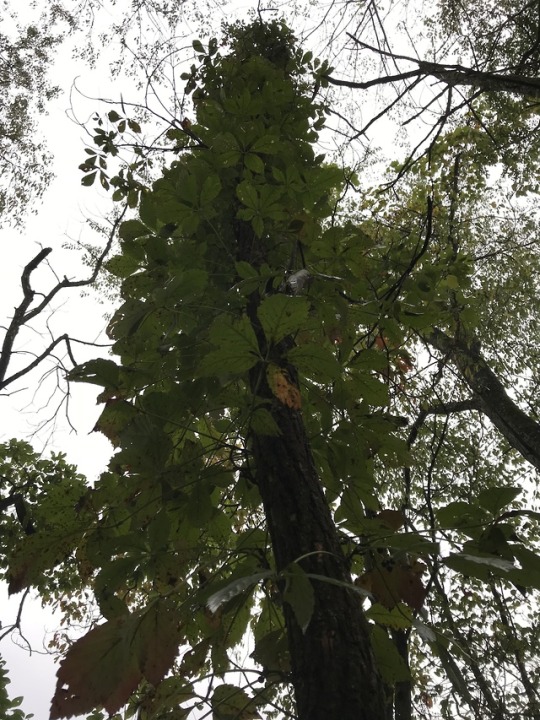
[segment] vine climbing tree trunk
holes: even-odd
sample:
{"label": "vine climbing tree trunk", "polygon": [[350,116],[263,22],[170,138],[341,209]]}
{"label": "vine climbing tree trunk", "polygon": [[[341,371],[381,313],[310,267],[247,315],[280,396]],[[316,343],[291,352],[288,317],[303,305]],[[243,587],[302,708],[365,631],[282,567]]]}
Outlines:
{"label": "vine climbing tree trunk", "polygon": [[[284,355],[294,342],[290,336],[273,346],[269,345],[258,319],[259,293],[255,291],[249,299],[248,312],[259,346],[261,357],[270,359],[291,385],[293,401],[281,402],[268,384],[267,362],[260,362],[250,371],[251,392],[268,403],[272,417],[279,429],[279,435],[252,434],[251,445],[256,474],[255,479],[261,493],[278,572],[300,566],[305,585],[306,573],[312,586],[312,608],[305,627],[286,600],[284,605],[298,718],[302,720],[327,720],[334,717],[343,720],[385,720],[385,693],[372,650],[368,623],[363,614],[359,596],[344,585],[352,583],[346,561],[317,473],[300,407],[297,374]],[[239,237],[239,261],[252,261],[254,255],[264,262],[264,249],[248,224],[240,223],[237,230]],[[291,583],[299,582],[293,571]],[[249,257],[241,252],[249,247]]]}

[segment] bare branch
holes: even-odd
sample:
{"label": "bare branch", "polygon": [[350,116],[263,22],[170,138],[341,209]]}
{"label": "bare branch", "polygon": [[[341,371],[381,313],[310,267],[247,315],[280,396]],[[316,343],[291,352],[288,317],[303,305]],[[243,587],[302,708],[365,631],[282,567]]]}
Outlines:
{"label": "bare branch", "polygon": [[24,267],[21,277],[21,285],[23,292],[23,298],[20,304],[16,307],[12,318],[6,330],[0,353],[0,391],[34,369],[50,355],[56,346],[64,341],[70,361],[76,364],[71,348],[69,335],[64,334],[56,338],[31,362],[20,370],[7,377],[8,370],[14,354],[14,345],[20,331],[34,318],[39,315],[50,306],[54,298],[64,289],[88,286],[94,283],[110,251],[117,230],[127,211],[127,204],[114,222],[110,231],[106,245],[95,262],[91,275],[87,279],[77,280],[70,280],[66,277],[55,285],[35,306],[31,307],[37,292],[31,286],[31,275],[48,256],[52,252],[52,248],[44,248]]}
{"label": "bare branch", "polygon": [[479,70],[458,64],[446,64],[423,60],[419,60],[413,57],[398,54],[368,45],[352,35],[348,35],[358,46],[376,53],[384,57],[388,57],[395,61],[399,60],[415,64],[415,69],[362,82],[349,81],[327,76],[326,78],[331,84],[356,89],[367,89],[374,86],[378,86],[401,81],[411,78],[433,77],[449,86],[468,86],[473,87],[483,92],[509,92],[528,97],[540,97],[540,79],[516,73],[508,73],[503,70],[485,71]]}

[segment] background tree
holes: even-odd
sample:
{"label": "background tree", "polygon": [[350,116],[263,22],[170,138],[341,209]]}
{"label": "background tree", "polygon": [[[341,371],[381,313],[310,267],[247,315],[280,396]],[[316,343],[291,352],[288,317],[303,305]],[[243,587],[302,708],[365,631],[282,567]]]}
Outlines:
{"label": "background tree", "polygon": [[0,167],[3,182],[0,186],[0,223],[5,224],[17,224],[21,222],[27,207],[41,196],[51,178],[50,167],[50,156],[45,149],[36,127],[36,116],[44,112],[48,101],[57,95],[58,89],[50,83],[47,74],[54,48],[60,40],[53,34],[43,34],[34,24],[26,27],[17,26],[9,33],[0,33],[0,84],[3,100],[0,113]]}

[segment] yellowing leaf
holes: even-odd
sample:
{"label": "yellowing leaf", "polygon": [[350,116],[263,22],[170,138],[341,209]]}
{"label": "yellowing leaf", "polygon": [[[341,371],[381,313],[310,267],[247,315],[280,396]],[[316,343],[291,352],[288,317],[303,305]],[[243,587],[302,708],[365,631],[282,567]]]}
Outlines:
{"label": "yellowing leaf", "polygon": [[267,369],[267,381],[272,392],[281,403],[292,409],[300,410],[301,406],[301,396],[297,387],[291,383],[286,370],[271,363]]}

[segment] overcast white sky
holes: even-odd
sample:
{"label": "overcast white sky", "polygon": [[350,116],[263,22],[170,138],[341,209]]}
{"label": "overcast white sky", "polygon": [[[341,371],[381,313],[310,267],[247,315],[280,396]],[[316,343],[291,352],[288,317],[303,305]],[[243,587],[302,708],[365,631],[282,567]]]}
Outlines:
{"label": "overcast white sky", "polygon": [[[95,97],[111,95],[114,88],[106,81],[107,74],[89,70],[74,61],[68,44],[59,50],[52,76],[67,91],[50,105],[49,117],[42,118],[40,124],[54,158],[55,179],[47,192],[37,214],[30,217],[23,230],[3,229],[0,233],[4,261],[0,264],[1,312],[3,318],[9,317],[21,298],[20,275],[23,267],[44,247],[53,247],[50,265],[60,277],[81,278],[88,276],[88,269],[82,265],[80,253],[63,248],[66,242],[98,240],[88,227],[87,218],[98,220],[111,210],[111,200],[93,189],[85,189],[80,185],[81,173],[77,167],[84,159],[83,131],[68,118],[69,87],[78,74],[79,87]],[[50,424],[34,435],[37,426],[51,415],[61,396],[50,397],[52,386],[48,382],[34,399],[33,387],[41,375],[37,372],[21,387],[28,386],[28,391],[14,394],[2,400],[2,422],[0,442],[15,437],[29,440],[38,452],[63,451],[82,473],[93,479],[105,468],[111,453],[111,446],[101,434],[91,432],[99,413],[92,387],[75,386],[70,404],[70,419],[77,432],[71,430],[63,412],[59,413],[56,427]],[[15,635],[4,640],[0,649],[7,661],[11,682],[10,697],[23,696],[22,709],[34,713],[35,720],[47,720],[55,682],[56,665],[45,650],[46,640],[59,622],[37,602],[27,603],[22,622],[22,631],[34,650],[30,656],[26,643]],[[54,316],[50,320],[52,326],[87,340],[96,340],[103,331],[106,306],[98,303],[96,294],[82,299],[80,290],[73,289],[58,299]],[[3,628],[12,623],[17,613],[20,595],[8,601],[5,587],[0,587],[1,620]],[[53,272],[37,272],[34,288],[43,290],[55,284]],[[80,117],[86,118],[98,105],[75,97]],[[34,343],[47,342],[35,334]],[[36,324],[36,331],[43,331],[43,322]]]}

